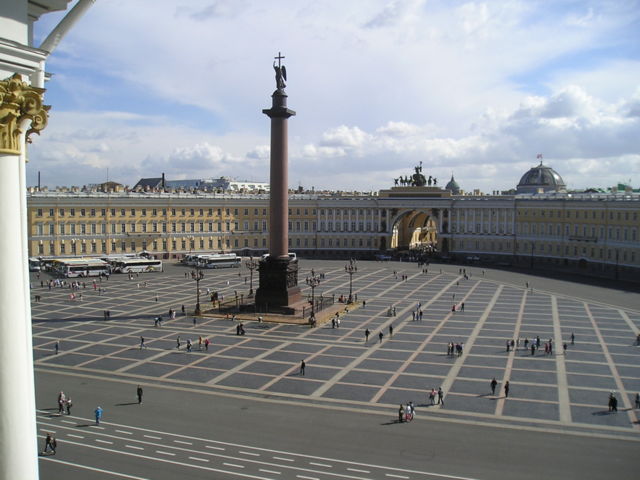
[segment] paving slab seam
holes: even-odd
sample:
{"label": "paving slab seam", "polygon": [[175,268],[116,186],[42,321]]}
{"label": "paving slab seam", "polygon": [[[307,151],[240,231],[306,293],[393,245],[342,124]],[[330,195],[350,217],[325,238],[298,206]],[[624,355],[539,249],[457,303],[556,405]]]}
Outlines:
{"label": "paving slab seam", "polygon": [[[382,347],[382,343],[380,342],[368,349],[346,366],[344,367],[344,371],[339,373],[310,395],[312,397],[320,397],[330,388],[341,380],[347,373],[355,368],[359,364],[366,359],[370,357],[372,353],[376,351]],[[400,311],[400,318],[414,307],[415,301]],[[439,294],[432,298],[425,306],[425,308],[437,300],[445,292],[442,289]],[[391,324],[396,317],[392,317],[387,322],[380,326],[381,331],[387,328],[389,324]],[[455,280],[452,280],[447,287],[447,289],[452,285]]]}
{"label": "paving slab seam", "polygon": [[623,382],[619,375],[606,343],[603,338],[596,322],[587,303],[585,301],[584,305],[586,312],[601,343],[601,346],[612,376],[616,384],[617,389],[620,394],[621,400],[625,409],[626,409],[631,424],[636,430],[640,430],[640,424],[629,399],[629,395],[626,390]]}

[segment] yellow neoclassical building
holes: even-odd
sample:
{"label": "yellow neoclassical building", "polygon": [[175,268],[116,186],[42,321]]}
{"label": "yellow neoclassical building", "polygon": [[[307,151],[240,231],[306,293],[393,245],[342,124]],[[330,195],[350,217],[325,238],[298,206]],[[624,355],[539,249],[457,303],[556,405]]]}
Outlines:
{"label": "yellow neoclassical building", "polygon": [[[302,256],[325,258],[359,257],[372,259],[376,254],[416,255],[436,255],[445,260],[482,262],[540,268],[559,268],[615,278],[634,278],[640,269],[640,195],[636,193],[570,193],[553,191],[533,194],[455,195],[448,189],[424,186],[400,186],[378,192],[362,193],[291,193],[289,201],[289,248]],[[269,225],[268,194],[225,194],[206,192],[57,191],[53,192],[32,191],[28,193],[29,250],[31,256],[91,255],[130,253],[146,250],[165,258],[179,258],[191,252],[233,251],[243,255],[257,255],[268,251]]]}

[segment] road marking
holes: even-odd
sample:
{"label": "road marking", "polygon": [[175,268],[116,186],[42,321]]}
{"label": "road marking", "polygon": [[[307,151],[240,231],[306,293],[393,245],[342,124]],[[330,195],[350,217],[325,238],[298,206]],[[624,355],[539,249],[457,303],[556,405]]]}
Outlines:
{"label": "road marking", "polygon": [[313,462],[309,462],[310,465],[319,466],[323,467],[332,468],[332,465],[325,464]]}
{"label": "road marking", "polygon": [[160,440],[162,437],[150,435],[144,434],[143,437],[148,438],[154,439],[156,440]]}
{"label": "road marking", "polygon": [[260,456],[260,454],[252,452],[242,451],[242,450],[238,452],[241,454],[243,454],[253,456]]}
{"label": "road marking", "polygon": [[139,450],[144,450],[144,448],[142,447],[126,444],[125,447],[128,448]]}
{"label": "road marking", "polygon": [[285,461],[292,462],[294,462],[294,460],[289,458],[279,457],[275,457],[274,455],[273,459]]}
{"label": "road marking", "polygon": [[95,439],[96,442],[101,443],[113,445],[113,442],[100,439]]}
{"label": "road marking", "polygon": [[117,430],[116,428],[115,432],[125,434],[130,435],[134,434],[132,432],[121,430]]}
{"label": "road marking", "polygon": [[553,327],[554,346],[556,369],[556,376],[557,382],[559,417],[562,423],[568,424],[572,423],[568,382],[565,363],[564,359],[564,355],[560,355],[563,342],[560,322],[560,318],[557,303],[557,299],[554,295],[550,295]]}
{"label": "road marking", "polygon": [[83,469],[104,473],[111,475],[117,476],[133,480],[150,480],[146,477],[141,477],[117,472],[79,464],[71,462],[60,460],[56,458],[46,457],[41,457],[42,460],[50,461]]}
{"label": "road marking", "polygon": [[86,437],[82,436],[73,434],[67,434],[67,436],[75,438],[83,439]]}
{"label": "road marking", "polygon": [[178,440],[174,440],[174,443],[177,443],[189,445],[193,445],[193,443],[191,442],[184,441]]}
{"label": "road marking", "polygon": [[225,449],[225,448],[208,445],[205,445],[205,449],[206,448],[217,450],[224,451]]}
{"label": "road marking", "polygon": [[177,454],[170,452],[156,450],[156,453],[166,455],[174,456]]}
{"label": "road marking", "polygon": [[236,464],[234,464],[223,462],[223,465],[228,466],[230,466],[240,468],[245,468],[244,466]]}
{"label": "road marking", "polygon": [[301,475],[296,475],[297,478],[299,478],[307,480],[319,480],[319,478],[317,477],[312,477]]}
{"label": "road marking", "polygon": [[400,475],[386,473],[385,476],[389,477],[398,478],[406,479],[410,478],[408,476],[404,476]]}
{"label": "road marking", "polygon": [[189,456],[188,458],[192,460],[200,461],[205,462],[209,462],[209,460],[207,459],[202,458],[198,457]]}
{"label": "road marking", "polygon": [[362,473],[372,473],[369,470],[365,470],[352,468],[347,468],[348,471],[350,471]]}
{"label": "road marking", "polygon": [[281,473],[282,472],[276,471],[275,471],[264,469],[259,469],[260,472],[268,473],[273,474],[280,475]]}
{"label": "road marking", "polygon": [[62,420],[62,423],[73,424],[75,424],[75,422],[67,420]]}

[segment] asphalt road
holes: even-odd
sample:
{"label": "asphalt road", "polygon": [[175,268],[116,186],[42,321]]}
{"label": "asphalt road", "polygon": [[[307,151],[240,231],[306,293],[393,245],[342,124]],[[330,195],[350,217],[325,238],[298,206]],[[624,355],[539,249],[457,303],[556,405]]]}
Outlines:
{"label": "asphalt road", "polygon": [[[610,478],[613,471],[617,479],[637,478],[635,462],[639,445],[637,441],[586,435],[552,433],[524,428],[501,428],[462,422],[430,420],[427,413],[418,412],[414,422],[399,424],[393,411],[383,414],[374,414],[352,409],[337,409],[190,391],[159,386],[146,388],[142,406],[135,399],[135,385],[114,381],[46,373],[37,375],[37,395],[39,434],[54,430],[58,439],[58,453],[54,456],[41,457],[41,479],[86,479],[139,478],[143,479],[208,478],[394,479],[471,478],[475,479]],[[55,400],[60,384],[72,391],[82,391],[85,405],[75,405],[71,416],[57,416]],[[95,426],[90,413],[100,404],[105,412],[100,428]]]}

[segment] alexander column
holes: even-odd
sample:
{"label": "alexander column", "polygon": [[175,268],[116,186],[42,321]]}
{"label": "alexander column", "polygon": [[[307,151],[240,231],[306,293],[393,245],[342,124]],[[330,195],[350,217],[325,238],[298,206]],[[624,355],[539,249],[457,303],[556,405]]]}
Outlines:
{"label": "alexander column", "polygon": [[259,263],[259,285],[255,299],[256,305],[264,307],[287,307],[300,300],[300,290],[297,285],[298,267],[297,260],[290,260],[288,253],[288,119],[297,113],[287,107],[287,95],[285,91],[286,67],[280,63],[283,58],[280,52],[273,64],[275,72],[277,89],[272,95],[272,108],[262,110],[271,120],[270,165],[270,230],[269,234],[270,244],[268,257]]}

